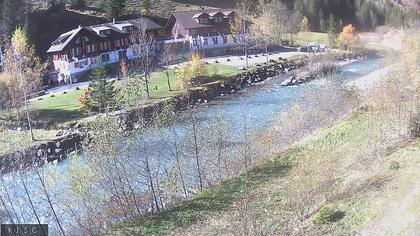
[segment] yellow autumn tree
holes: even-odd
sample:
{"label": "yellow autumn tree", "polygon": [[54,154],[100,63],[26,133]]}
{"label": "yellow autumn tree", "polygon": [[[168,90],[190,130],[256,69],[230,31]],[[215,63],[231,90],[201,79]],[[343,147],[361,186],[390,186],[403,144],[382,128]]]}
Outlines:
{"label": "yellow autumn tree", "polygon": [[307,17],[305,16],[304,16],[301,23],[301,31],[305,32],[310,31],[309,21]]}
{"label": "yellow autumn tree", "polygon": [[345,26],[340,34],[338,38],[339,42],[344,46],[346,50],[351,47],[356,43],[358,42],[359,38],[356,28],[351,24],[350,24],[346,26]]}
{"label": "yellow autumn tree", "polygon": [[178,78],[180,78],[183,90],[184,89],[188,89],[191,85],[192,79],[202,75],[204,75],[208,72],[203,61],[202,56],[201,54],[197,53],[192,53],[191,59],[190,62],[184,65],[177,68],[176,71]]}

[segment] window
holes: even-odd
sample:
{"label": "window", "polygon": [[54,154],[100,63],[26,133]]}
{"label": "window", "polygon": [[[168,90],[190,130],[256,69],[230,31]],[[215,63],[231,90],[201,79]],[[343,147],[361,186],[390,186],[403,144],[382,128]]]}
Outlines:
{"label": "window", "polygon": [[193,39],[193,46],[196,47],[198,46],[198,40],[197,39]]}
{"label": "window", "polygon": [[92,53],[96,51],[96,48],[94,44],[90,44],[92,45],[87,45],[86,50],[87,53]]}
{"label": "window", "polygon": [[82,68],[88,64],[87,61],[88,60],[82,60],[84,61],[79,61],[74,63],[75,68]]}
{"label": "window", "polygon": [[120,59],[127,58],[126,50],[122,50],[118,52],[119,56]]}
{"label": "window", "polygon": [[229,16],[229,21],[233,22],[234,20],[234,16]]}
{"label": "window", "polygon": [[208,18],[199,18],[199,23],[202,24],[208,24]]}
{"label": "window", "polygon": [[207,45],[208,45],[208,38],[206,38],[208,37],[204,38],[204,43],[202,44]]}
{"label": "window", "polygon": [[71,56],[74,57],[79,56],[81,53],[81,48],[79,47],[75,47],[77,48],[72,48],[71,51]]}
{"label": "window", "polygon": [[223,42],[224,44],[228,42],[228,38],[225,34],[223,37]]}
{"label": "window", "polygon": [[223,22],[223,17],[219,16],[217,16],[216,18],[215,16],[215,21],[216,23],[220,23]]}
{"label": "window", "polygon": [[121,40],[114,40],[114,44],[116,44],[113,46],[117,47],[120,47],[121,46],[120,41]]}
{"label": "window", "polygon": [[124,26],[122,29],[122,31],[128,33],[133,31],[133,26]]}
{"label": "window", "polygon": [[101,60],[102,62],[106,62],[110,60],[110,57],[108,53],[104,54],[101,55]]}
{"label": "window", "polygon": [[111,30],[101,30],[100,33],[100,35],[109,35],[111,32]]}
{"label": "window", "polygon": [[190,32],[191,35],[193,35],[197,34],[197,30],[195,29],[191,29]]}
{"label": "window", "polygon": [[216,44],[218,44],[218,36],[215,36],[211,39],[213,39],[213,43]]}

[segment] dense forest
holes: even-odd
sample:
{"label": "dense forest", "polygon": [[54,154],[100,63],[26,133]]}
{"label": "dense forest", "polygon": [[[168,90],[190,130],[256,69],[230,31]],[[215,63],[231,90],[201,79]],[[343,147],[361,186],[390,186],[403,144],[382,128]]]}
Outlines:
{"label": "dense forest", "polygon": [[[86,0],[0,0],[0,46],[5,47],[12,31],[19,25],[25,26],[29,33],[32,42],[35,46],[38,54],[45,59],[45,51],[51,42],[61,33],[80,25],[87,25],[102,22],[113,18],[130,17],[135,17],[139,15],[152,15],[156,17],[167,18],[171,11],[182,9],[196,9],[201,6],[212,7],[235,7],[236,0],[229,1],[221,0],[204,1],[190,0],[161,0],[157,1],[143,0],[102,0],[98,1]],[[387,25],[395,27],[407,27],[419,21],[419,4],[414,1],[414,5],[399,5],[391,0],[380,1],[366,0],[283,0],[289,9],[296,9],[309,19],[309,27],[313,31],[327,32],[328,21],[332,19],[341,25],[352,23],[360,30],[369,31],[380,25]],[[172,8],[164,8],[165,5],[172,6]]]}

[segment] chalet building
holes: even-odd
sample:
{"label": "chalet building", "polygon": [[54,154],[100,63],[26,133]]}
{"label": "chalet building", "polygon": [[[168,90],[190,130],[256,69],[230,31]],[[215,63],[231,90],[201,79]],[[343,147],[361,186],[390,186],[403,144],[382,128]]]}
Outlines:
{"label": "chalet building", "polygon": [[98,60],[105,65],[116,63],[123,59],[133,59],[139,56],[138,44],[138,40],[136,40],[137,34],[141,29],[146,32],[147,38],[151,40],[156,37],[158,30],[163,28],[146,17],[137,19],[124,21],[115,21],[108,23],[83,27],[81,26],[68,32],[61,34],[51,45],[47,52],[52,57],[55,70],[58,75],[58,81],[75,82],[82,74],[98,65]]}
{"label": "chalet building", "polygon": [[223,54],[226,48],[230,48],[236,45],[236,43],[229,30],[230,24],[234,19],[235,15],[234,11],[229,9],[209,10],[189,11],[173,13],[170,18],[166,27],[167,31],[169,31],[174,39],[187,41],[192,51],[205,51],[220,52],[216,54]]}

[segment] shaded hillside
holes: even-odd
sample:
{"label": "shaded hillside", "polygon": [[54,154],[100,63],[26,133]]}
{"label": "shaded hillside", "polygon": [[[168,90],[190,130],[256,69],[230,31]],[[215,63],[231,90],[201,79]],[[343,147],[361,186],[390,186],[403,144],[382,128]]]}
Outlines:
{"label": "shaded hillside", "polygon": [[51,42],[55,40],[62,33],[73,29],[79,25],[90,25],[99,23],[105,20],[94,16],[85,15],[70,11],[66,10],[63,5],[57,5],[51,9],[45,10],[41,10],[33,12],[30,16],[30,20],[29,31],[32,41],[36,47],[37,52],[45,59],[45,53],[49,47]]}

